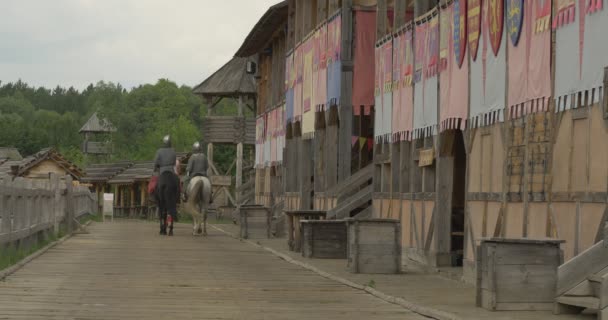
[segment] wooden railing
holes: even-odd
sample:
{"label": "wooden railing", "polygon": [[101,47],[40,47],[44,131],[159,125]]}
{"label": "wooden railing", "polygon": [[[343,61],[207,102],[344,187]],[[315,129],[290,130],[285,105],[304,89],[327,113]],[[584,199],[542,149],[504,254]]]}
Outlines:
{"label": "wooden railing", "polygon": [[71,177],[65,177],[61,179],[57,176],[52,175],[47,179],[30,179],[6,177],[0,177],[0,249],[9,245],[21,247],[30,243],[34,244],[41,236],[46,237],[52,233],[57,234],[60,230],[70,233],[74,231],[78,223],[76,219],[86,214],[95,212],[97,205],[95,197],[85,186],[73,186]]}
{"label": "wooden railing", "polygon": [[371,202],[373,189],[372,183],[373,175],[373,165],[370,164],[339,184],[328,192],[329,195],[337,198],[337,203],[336,207],[329,211],[327,215],[328,218],[336,219],[340,219],[349,217],[352,211],[359,208],[365,209],[365,205],[370,202]]}

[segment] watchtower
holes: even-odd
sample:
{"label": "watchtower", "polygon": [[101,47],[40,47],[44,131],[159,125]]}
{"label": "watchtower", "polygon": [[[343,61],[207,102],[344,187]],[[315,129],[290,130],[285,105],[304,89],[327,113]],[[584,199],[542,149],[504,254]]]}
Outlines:
{"label": "watchtower", "polygon": [[[249,108],[255,115],[256,101],[256,88],[254,76],[247,73],[247,66],[251,59],[235,57],[200,84],[193,89],[194,93],[201,96],[208,104],[208,113],[202,123],[202,132],[204,141],[207,145],[207,155],[212,175],[212,181],[214,185],[220,184],[235,207],[253,199],[253,191],[243,195],[242,191],[246,189],[243,185],[243,171],[253,169],[253,162],[251,158],[245,167],[243,153],[244,145],[255,145],[255,119],[246,117],[243,108]],[[213,155],[214,144],[227,144],[236,145],[236,158],[226,173],[220,173],[214,164]],[[237,110],[233,114],[223,115],[216,115],[215,108],[224,99],[231,99],[237,101]],[[231,199],[229,188],[232,180],[229,173],[236,164],[236,199]],[[252,184],[252,180],[246,184]]]}

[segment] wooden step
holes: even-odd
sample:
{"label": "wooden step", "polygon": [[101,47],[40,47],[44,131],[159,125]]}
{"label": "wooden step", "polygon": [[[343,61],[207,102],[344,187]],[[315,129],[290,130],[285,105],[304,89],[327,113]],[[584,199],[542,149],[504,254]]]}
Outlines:
{"label": "wooden step", "polygon": [[572,296],[561,296],[556,299],[556,302],[567,305],[597,310],[600,308],[600,301],[597,297],[589,296],[582,296],[578,297]]}

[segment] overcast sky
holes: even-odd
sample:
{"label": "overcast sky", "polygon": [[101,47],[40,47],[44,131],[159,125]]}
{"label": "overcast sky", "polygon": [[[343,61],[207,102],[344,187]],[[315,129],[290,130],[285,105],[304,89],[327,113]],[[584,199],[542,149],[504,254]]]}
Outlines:
{"label": "overcast sky", "polygon": [[281,0],[51,0],[0,0],[0,82],[13,82],[19,79],[36,86],[54,87],[58,85],[81,89],[100,80],[118,82],[128,88],[145,83],[153,83],[160,78],[167,78],[178,83],[192,86],[199,83],[231,58],[253,26],[269,7]]}

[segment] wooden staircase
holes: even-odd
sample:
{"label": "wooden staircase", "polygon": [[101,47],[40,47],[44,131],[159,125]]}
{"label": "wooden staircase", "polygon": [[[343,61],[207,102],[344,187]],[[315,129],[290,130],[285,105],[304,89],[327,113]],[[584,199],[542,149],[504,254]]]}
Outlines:
{"label": "wooden staircase", "polygon": [[371,216],[371,205],[373,189],[372,181],[373,175],[373,165],[370,164],[339,184],[328,193],[337,198],[337,206],[326,214],[328,219],[341,219],[353,217],[357,217],[360,215],[367,215]]}
{"label": "wooden staircase", "polygon": [[608,222],[604,229],[604,240],[597,243],[593,246],[568,262],[559,267],[558,272],[557,295],[554,313],[559,314],[565,313],[570,314],[577,314],[587,309],[588,310],[597,312],[597,320],[608,320]]}

